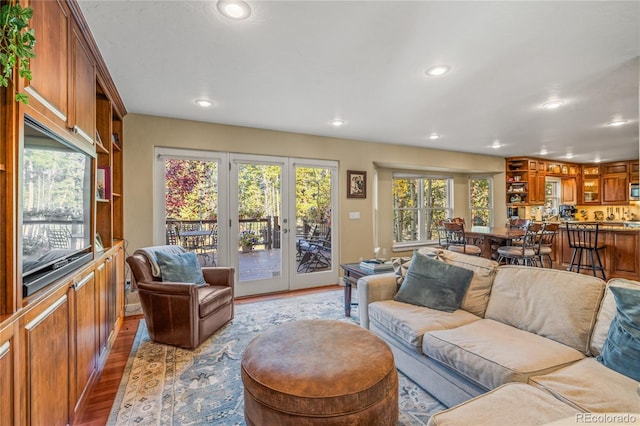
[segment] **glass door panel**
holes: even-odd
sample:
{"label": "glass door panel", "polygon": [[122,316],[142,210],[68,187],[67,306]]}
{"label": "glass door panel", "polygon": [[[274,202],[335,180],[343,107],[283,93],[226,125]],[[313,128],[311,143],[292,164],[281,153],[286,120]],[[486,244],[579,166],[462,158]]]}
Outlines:
{"label": "glass door panel", "polygon": [[232,160],[231,192],[232,208],[231,248],[236,241],[231,263],[236,267],[238,283],[236,287],[236,295],[248,295],[288,290],[287,274],[283,265],[287,245],[283,244],[282,237],[283,230],[286,229],[286,218],[282,218],[283,204],[286,198],[285,188],[286,159],[278,159],[270,157],[235,155]]}
{"label": "glass door panel", "polygon": [[163,156],[160,160],[163,168],[164,190],[164,238],[159,243],[164,244],[180,245],[188,251],[196,253],[201,266],[216,266],[219,260],[218,229],[218,186],[219,162],[215,160],[197,159],[181,157]]}
{"label": "glass door panel", "polygon": [[295,218],[295,228],[292,226],[290,238],[295,249],[291,251],[292,288],[303,288],[314,285],[325,284],[331,284],[337,282],[335,243],[335,231],[332,215],[334,208],[334,190],[335,168],[326,164],[306,164],[294,162],[293,166],[295,193],[295,210],[293,214]]}

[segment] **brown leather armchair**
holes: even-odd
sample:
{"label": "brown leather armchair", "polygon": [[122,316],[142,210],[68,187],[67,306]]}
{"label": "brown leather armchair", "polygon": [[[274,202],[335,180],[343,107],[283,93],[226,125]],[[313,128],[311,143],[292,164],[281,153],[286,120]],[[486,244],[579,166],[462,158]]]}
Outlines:
{"label": "brown leather armchair", "polygon": [[203,267],[202,270],[207,286],[198,287],[194,284],[163,282],[153,276],[151,266],[146,256],[137,252],[126,259],[132,271],[138,290],[141,306],[151,339],[156,342],[182,347],[188,349],[195,349],[205,340],[234,317],[234,295],[233,291],[234,275],[234,267]]}

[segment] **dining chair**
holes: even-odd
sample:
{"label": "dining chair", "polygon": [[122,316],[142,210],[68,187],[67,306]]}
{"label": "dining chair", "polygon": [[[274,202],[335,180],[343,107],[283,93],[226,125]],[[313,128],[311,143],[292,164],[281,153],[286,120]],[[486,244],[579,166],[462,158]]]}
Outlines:
{"label": "dining chair", "polygon": [[[532,220],[526,219],[510,219],[509,221],[508,228],[512,230],[516,229],[519,230],[526,231],[528,227]],[[508,245],[522,245],[522,238],[516,238],[508,241]]]}
{"label": "dining chair", "polygon": [[445,220],[436,220],[436,230],[438,237],[438,243],[439,247],[446,249],[448,247],[445,228],[444,225]]}
{"label": "dining chair", "polygon": [[542,267],[544,267],[544,262],[543,257],[547,257],[549,264],[549,268],[553,268],[553,263],[551,254],[553,253],[553,246],[554,240],[558,232],[560,224],[558,223],[545,223],[543,227],[537,243],[535,246],[536,253]]}
{"label": "dining chair", "polygon": [[598,271],[602,274],[602,279],[606,280],[605,272],[599,252],[606,248],[606,244],[599,240],[599,222],[591,222],[571,223],[567,222],[566,226],[569,248],[573,249],[570,265],[568,269],[570,271],[576,270],[577,274],[582,269],[587,269],[592,271],[594,277]]}
{"label": "dining chair", "polygon": [[464,223],[446,221],[443,222],[446,238],[447,249],[455,252],[479,256],[482,254],[482,249],[476,245],[468,244],[464,229]]}
{"label": "dining chair", "polygon": [[507,245],[498,248],[498,263],[502,263],[503,261],[508,264],[515,264],[531,266],[537,266],[537,253],[535,248],[541,233],[543,226],[541,223],[529,223],[524,235],[520,239],[522,244],[514,245]]}

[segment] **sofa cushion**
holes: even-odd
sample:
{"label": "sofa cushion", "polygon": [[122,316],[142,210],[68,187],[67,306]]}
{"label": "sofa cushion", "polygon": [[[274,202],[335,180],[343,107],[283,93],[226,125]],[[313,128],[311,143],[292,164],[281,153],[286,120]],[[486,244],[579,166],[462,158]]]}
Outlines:
{"label": "sofa cushion", "polygon": [[485,317],[551,339],[569,346],[586,354],[589,354],[589,341],[606,284],[601,278],[566,271],[520,266],[501,266],[497,272]]}
{"label": "sofa cushion", "polygon": [[428,331],[445,329],[457,327],[481,319],[476,316],[463,310],[457,310],[451,313],[391,300],[373,302],[369,306],[369,318],[380,328],[385,330],[391,335],[397,337],[398,341],[419,354],[422,354],[422,341],[424,333]]}
{"label": "sofa cushion", "polygon": [[473,275],[472,271],[434,259],[420,253],[415,252],[405,278],[400,288],[394,297],[394,300],[448,312],[452,312],[458,309],[471,280]]}
{"label": "sofa cushion", "polygon": [[437,413],[430,418],[427,426],[447,426],[472,425],[476,426],[517,425],[521,426],[532,425],[540,425],[557,420],[575,416],[576,412],[575,408],[563,403],[544,391],[522,383],[509,383],[491,391],[449,409]]}
{"label": "sofa cushion", "polygon": [[435,256],[446,263],[468,269],[473,272],[473,277],[462,302],[460,308],[472,313],[480,317],[484,317],[492,286],[498,267],[498,263],[492,260],[479,257],[462,254],[440,249],[432,248],[421,248],[418,252],[431,256]]}
{"label": "sofa cushion", "polygon": [[592,356],[543,376],[534,376],[529,379],[530,384],[541,388],[552,394],[557,398],[570,404],[583,411],[591,412],[626,413],[637,413],[640,408],[640,395],[637,391],[638,383],[634,380],[610,369],[596,361]]}
{"label": "sofa cushion", "polygon": [[397,258],[393,258],[392,263],[397,284],[400,285],[402,284],[409,268],[411,264],[411,258],[407,257],[401,257]]}
{"label": "sofa cushion", "polygon": [[640,381],[640,290],[613,286],[609,289],[614,294],[617,308],[616,315],[612,322],[601,354],[596,358],[598,362],[620,373]]}
{"label": "sofa cushion", "polygon": [[156,256],[160,269],[163,281],[167,282],[182,283],[194,283],[198,286],[206,286],[207,284],[204,279],[201,267],[198,261],[196,254],[192,252],[188,252],[176,254],[171,253],[157,252]]}
{"label": "sofa cushion", "polygon": [[616,313],[616,306],[615,299],[610,289],[611,286],[623,287],[627,288],[640,289],[640,282],[617,278],[613,278],[607,284],[607,288],[604,295],[591,338],[590,347],[591,352],[594,356],[600,354],[605,341],[612,321]]}
{"label": "sofa cushion", "polygon": [[526,382],[530,376],[544,374],[555,370],[584,358],[582,353],[565,345],[529,332],[518,329],[490,319],[483,319],[449,330],[430,331],[424,334],[422,348],[424,354],[457,371],[476,383],[490,390],[507,382]]}

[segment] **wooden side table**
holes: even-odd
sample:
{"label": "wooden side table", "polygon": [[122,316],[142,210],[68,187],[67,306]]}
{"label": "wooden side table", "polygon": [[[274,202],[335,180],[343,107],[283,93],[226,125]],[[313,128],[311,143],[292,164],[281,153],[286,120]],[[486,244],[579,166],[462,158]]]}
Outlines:
{"label": "wooden side table", "polygon": [[345,309],[345,316],[350,317],[351,313],[352,285],[357,285],[358,279],[364,277],[364,276],[381,274],[393,272],[393,270],[380,271],[376,272],[360,268],[359,263],[349,263],[340,265],[343,270]]}

